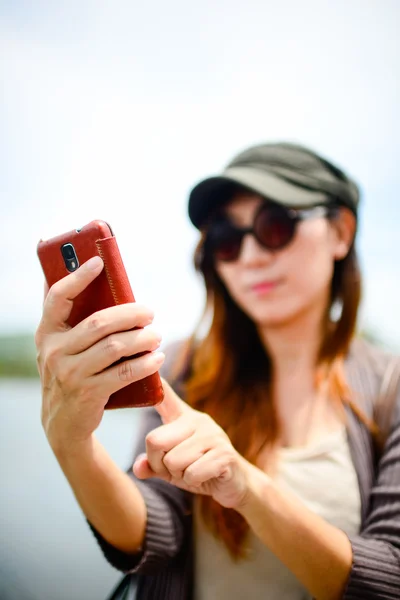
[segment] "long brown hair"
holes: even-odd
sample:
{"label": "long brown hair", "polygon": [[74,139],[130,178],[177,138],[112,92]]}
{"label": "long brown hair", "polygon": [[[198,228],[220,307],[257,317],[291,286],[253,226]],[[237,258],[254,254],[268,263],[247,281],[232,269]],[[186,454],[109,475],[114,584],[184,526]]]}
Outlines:
{"label": "long brown hair", "polygon": [[[189,371],[184,382],[184,389],[187,402],[193,407],[209,414],[226,432],[236,450],[251,463],[255,464],[260,454],[274,444],[280,433],[276,410],[271,398],[271,383],[272,375],[271,362],[259,337],[255,323],[241,310],[233,300],[216,272],[212,261],[204,250],[206,232],[203,233],[194,255],[195,268],[202,274],[206,289],[206,303],[201,326],[207,321],[211,321],[207,335],[194,345]],[[347,256],[335,264],[331,288],[331,303],[338,300],[342,305],[341,316],[335,324],[331,322],[327,306],[325,333],[321,347],[316,378],[317,383],[326,382],[329,396],[335,401],[352,403],[344,374],[343,361],[355,331],[361,292],[361,276],[354,243]],[[218,538],[223,540],[232,556],[236,558],[243,556],[244,541],[249,528],[245,520],[236,511],[222,507],[210,497],[200,497],[201,513],[205,521]],[[355,411],[363,418],[362,414],[354,407]]]}

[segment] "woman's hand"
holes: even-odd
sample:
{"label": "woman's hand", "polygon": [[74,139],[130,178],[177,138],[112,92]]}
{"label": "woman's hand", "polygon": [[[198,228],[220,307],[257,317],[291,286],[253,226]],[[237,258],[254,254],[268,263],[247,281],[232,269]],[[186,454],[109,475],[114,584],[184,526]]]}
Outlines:
{"label": "woman's hand", "polygon": [[[101,421],[106,403],[111,394],[131,383],[156,372],[163,361],[165,355],[155,352],[160,342],[160,337],[146,326],[152,322],[153,316],[150,310],[136,303],[121,305],[98,311],[71,329],[66,323],[73,307],[73,301],[101,272],[104,263],[97,256],[52,286],[45,299],[42,318],[36,333],[37,361],[42,384],[42,422],[46,435],[53,450],[77,451],[81,444],[87,442]],[[140,357],[123,362],[113,367],[107,368],[121,358],[145,351],[151,352]],[[133,331],[135,327],[142,328]]]}
{"label": "woman's hand", "polygon": [[191,408],[179,398],[164,379],[163,384],[165,394],[163,402],[155,407],[162,419],[163,425],[150,432],[146,438],[146,454],[138,457],[133,467],[134,473],[140,479],[155,477],[161,478],[180,488],[193,493],[212,496],[217,502],[226,507],[238,509],[245,503],[249,487],[249,482],[255,468],[249,463],[235,450],[223,429],[208,415]]}

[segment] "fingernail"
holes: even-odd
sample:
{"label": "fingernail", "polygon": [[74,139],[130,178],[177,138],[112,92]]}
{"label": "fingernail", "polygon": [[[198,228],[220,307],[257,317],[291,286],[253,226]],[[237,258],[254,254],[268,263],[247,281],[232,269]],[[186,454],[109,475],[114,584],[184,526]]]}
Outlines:
{"label": "fingernail", "polygon": [[166,355],[162,352],[161,351],[157,352],[154,352],[153,357],[154,355],[154,359],[156,363],[156,364],[160,364],[164,362],[165,356]]}
{"label": "fingernail", "polygon": [[159,341],[155,341],[153,347],[152,346],[151,351],[155,352],[160,348],[161,342]]}
{"label": "fingernail", "polygon": [[148,317],[148,323],[146,324],[152,324],[154,319],[154,313],[151,309],[150,312],[150,313]]}
{"label": "fingernail", "polygon": [[97,269],[103,262],[100,256],[94,256],[87,261],[84,266],[89,270],[97,270]]}

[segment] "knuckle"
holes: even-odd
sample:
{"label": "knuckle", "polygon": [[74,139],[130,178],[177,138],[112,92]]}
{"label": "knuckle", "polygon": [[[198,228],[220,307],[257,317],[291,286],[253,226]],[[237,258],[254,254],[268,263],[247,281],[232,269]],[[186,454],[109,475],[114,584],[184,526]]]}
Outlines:
{"label": "knuckle", "polygon": [[132,381],[136,379],[136,370],[133,364],[133,361],[127,361],[124,361],[118,365],[117,370],[118,377],[122,382]]}
{"label": "knuckle", "polygon": [[40,327],[35,331],[34,341],[35,345],[39,352],[39,350],[40,346],[41,348],[42,340],[42,335]]}
{"label": "knuckle", "polygon": [[59,382],[63,387],[67,384],[72,384],[75,369],[72,369],[70,365],[64,363],[64,364],[61,363],[57,371],[57,379]]}
{"label": "knuckle", "polygon": [[50,287],[46,298],[46,303],[52,304],[56,303],[60,300],[59,299],[63,298],[62,289],[62,285],[60,281],[58,281]]}
{"label": "knuckle", "polygon": [[110,355],[113,359],[119,358],[122,354],[124,348],[123,345],[114,334],[108,336],[105,340],[104,349],[107,355]]}
{"label": "knuckle", "polygon": [[157,434],[155,432],[152,432],[148,433],[145,439],[147,445],[155,449],[158,448],[159,444],[159,442]]}
{"label": "knuckle", "polygon": [[199,484],[199,480],[192,466],[190,466],[185,470],[184,475],[184,480],[186,484],[191,486],[195,486]]}
{"label": "knuckle", "polygon": [[39,368],[46,364],[45,361],[45,353],[43,348],[41,344],[35,342],[36,346],[36,363]]}
{"label": "knuckle", "polygon": [[216,423],[211,416],[206,413],[201,413],[199,412],[195,417],[198,421],[200,426],[205,430],[208,431],[212,430],[216,434],[220,433],[219,429],[221,429]]}
{"label": "knuckle", "polygon": [[43,360],[42,352],[38,351],[36,353],[36,365],[38,369],[40,376],[42,376]]}
{"label": "knuckle", "polygon": [[104,316],[99,313],[100,312],[95,312],[89,317],[87,322],[87,326],[89,330],[94,331],[100,334],[107,328],[107,322],[104,317]]}
{"label": "knuckle", "polygon": [[170,475],[171,479],[171,481],[178,482],[182,481],[183,480],[181,471],[172,471],[168,470],[168,474]]}
{"label": "knuckle", "polygon": [[176,462],[168,453],[164,456],[163,461],[163,462],[167,469],[173,474],[174,471],[177,472],[177,467]]}
{"label": "knuckle", "polygon": [[60,348],[56,346],[51,346],[47,348],[44,354],[44,362],[46,366],[50,371],[54,373],[54,372],[58,371],[60,364],[61,355]]}

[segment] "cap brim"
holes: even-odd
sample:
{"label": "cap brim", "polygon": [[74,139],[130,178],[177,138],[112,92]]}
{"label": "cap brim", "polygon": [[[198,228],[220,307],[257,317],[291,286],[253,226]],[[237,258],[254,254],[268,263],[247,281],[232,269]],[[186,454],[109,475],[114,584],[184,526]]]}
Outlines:
{"label": "cap brim", "polygon": [[257,194],[283,205],[293,207],[306,207],[327,203],[327,194],[300,187],[270,173],[245,167],[232,167],[225,170],[223,174],[205,179],[197,184],[190,193],[188,209],[190,221],[198,228],[203,225],[210,213],[230,199],[236,185],[240,185]]}

